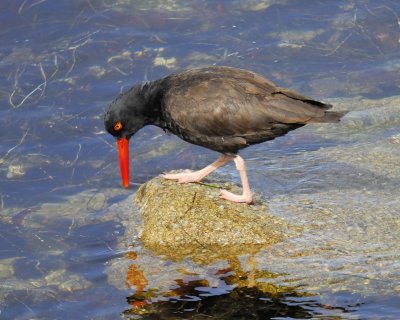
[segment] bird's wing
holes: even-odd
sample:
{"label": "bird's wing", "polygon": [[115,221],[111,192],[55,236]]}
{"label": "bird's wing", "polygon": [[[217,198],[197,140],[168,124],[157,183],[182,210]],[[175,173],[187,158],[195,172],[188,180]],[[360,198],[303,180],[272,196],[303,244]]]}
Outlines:
{"label": "bird's wing", "polygon": [[212,76],[206,77],[183,77],[174,79],[174,85],[167,89],[164,98],[164,108],[170,119],[183,130],[211,136],[241,136],[268,130],[277,123],[288,124],[305,124],[314,118],[323,117],[329,106],[311,99],[295,92],[277,86],[268,80],[251,72],[243,71],[245,73],[238,75],[237,70],[232,76],[226,77]]}

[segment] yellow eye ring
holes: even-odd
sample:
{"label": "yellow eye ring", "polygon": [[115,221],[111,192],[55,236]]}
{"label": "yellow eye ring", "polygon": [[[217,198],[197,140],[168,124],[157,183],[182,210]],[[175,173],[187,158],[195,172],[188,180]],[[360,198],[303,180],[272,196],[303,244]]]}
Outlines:
{"label": "yellow eye ring", "polygon": [[121,130],[123,126],[121,122],[119,120],[114,126],[114,130],[116,131],[120,131]]}

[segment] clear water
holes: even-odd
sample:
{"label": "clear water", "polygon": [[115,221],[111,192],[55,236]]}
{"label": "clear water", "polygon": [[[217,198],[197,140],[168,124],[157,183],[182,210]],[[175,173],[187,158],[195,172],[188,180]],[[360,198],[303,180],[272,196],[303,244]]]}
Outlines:
{"label": "clear water", "polygon": [[[115,319],[119,317],[153,319],[264,319],[333,317],[347,319],[396,319],[400,317],[398,246],[399,175],[398,170],[399,144],[385,144],[399,134],[396,109],[390,109],[385,120],[379,106],[396,107],[398,100],[365,103],[366,99],[381,99],[399,94],[400,2],[391,0],[373,1],[245,1],[127,1],[86,0],[82,1],[4,1],[0,5],[0,209],[0,319]],[[303,237],[255,256],[258,269],[275,275],[259,279],[287,287],[291,282],[293,289],[279,295],[269,294],[250,286],[239,287],[236,279],[241,272],[248,273],[250,268],[242,260],[242,272],[235,261],[224,261],[203,266],[190,262],[177,262],[155,255],[141,247],[140,241],[127,237],[126,224],[130,215],[113,215],[110,208],[129,202],[138,185],[166,170],[185,167],[201,167],[216,158],[212,152],[188,145],[156,128],[145,128],[134,138],[132,152],[133,187],[124,191],[120,185],[114,141],[103,130],[103,115],[109,102],[120,92],[136,83],[161,77],[181,69],[214,64],[235,66],[256,71],[283,85],[320,99],[330,99],[340,107],[355,111],[354,119],[366,117],[362,125],[354,125],[350,120],[336,128],[303,128],[281,139],[244,150],[254,190],[270,202],[274,213],[306,228]],[[315,220],[312,205],[338,211],[332,216]],[[220,173],[235,180],[234,166],[227,166]],[[164,280],[153,275],[166,274]],[[356,162],[353,153],[362,158]]]}

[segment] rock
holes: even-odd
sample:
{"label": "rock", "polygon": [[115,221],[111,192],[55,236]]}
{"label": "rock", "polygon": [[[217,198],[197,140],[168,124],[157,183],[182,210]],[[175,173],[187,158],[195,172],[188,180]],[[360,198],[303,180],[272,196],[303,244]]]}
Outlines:
{"label": "rock", "polygon": [[7,258],[5,259],[1,259],[0,266],[0,279],[3,280],[4,280],[13,276],[14,274],[13,264],[15,260],[15,258]]}
{"label": "rock", "polygon": [[256,11],[267,10],[269,7],[278,3],[280,5],[285,5],[287,1],[266,0],[258,1],[252,0],[235,0],[237,1],[232,1],[232,5],[236,10],[251,11]]}
{"label": "rock", "polygon": [[[209,261],[219,257],[224,257],[256,252],[261,248],[281,241],[287,237],[290,229],[285,221],[270,214],[266,205],[261,202],[255,205],[239,204],[229,202],[219,198],[220,183],[217,187],[205,184],[181,184],[160,178],[154,178],[139,188],[135,199],[139,206],[143,219],[143,230],[141,238],[145,246],[158,254],[165,255],[173,260],[178,260],[188,256],[197,261]],[[228,188],[238,188],[228,184]]]}

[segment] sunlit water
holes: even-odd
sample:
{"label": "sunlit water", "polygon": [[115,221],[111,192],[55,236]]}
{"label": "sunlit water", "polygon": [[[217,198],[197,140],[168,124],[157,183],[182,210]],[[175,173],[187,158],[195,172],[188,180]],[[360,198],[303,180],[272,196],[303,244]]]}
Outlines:
{"label": "sunlit water", "polygon": [[[398,94],[400,83],[399,69],[400,5],[397,1],[239,1],[99,1],[12,1],[0,3],[0,136],[0,319],[115,319],[119,317],[153,319],[246,319],[336,317],[345,319],[400,318],[400,281],[398,220],[400,174],[397,169],[399,155],[397,110],[398,100],[366,103],[365,98],[380,99]],[[267,201],[275,214],[305,228],[302,236],[250,257],[240,257],[236,260],[215,262],[205,266],[189,261],[173,262],[143,249],[135,236],[126,234],[126,224],[135,223],[130,214],[114,214],[120,204],[130,203],[138,185],[168,169],[202,167],[217,157],[213,152],[189,145],[155,128],[144,128],[132,141],[133,184],[129,190],[123,190],[120,185],[114,141],[103,130],[103,115],[107,105],[120,92],[136,83],[161,77],[178,70],[214,64],[234,66],[254,70],[283,85],[320,99],[329,99],[340,108],[354,111],[354,117],[337,126],[302,128],[279,139],[243,151],[254,190]],[[237,282],[242,273],[247,277],[254,264],[260,273],[258,280],[293,288],[280,295],[269,294],[249,285],[238,287]],[[220,169],[220,175],[233,181],[239,181],[233,166]],[[389,108],[386,114],[379,107]]]}

